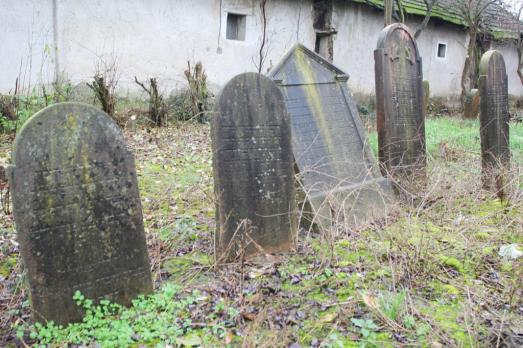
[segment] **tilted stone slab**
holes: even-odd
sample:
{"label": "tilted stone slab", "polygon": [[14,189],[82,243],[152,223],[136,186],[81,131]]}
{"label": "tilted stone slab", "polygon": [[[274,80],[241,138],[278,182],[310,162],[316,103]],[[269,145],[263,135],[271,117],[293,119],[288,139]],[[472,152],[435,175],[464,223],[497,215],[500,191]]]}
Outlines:
{"label": "tilted stone slab", "polygon": [[218,99],[217,112],[212,121],[212,136],[214,183],[217,202],[215,243],[217,261],[224,261],[233,259],[241,255],[248,255],[288,251],[292,249],[296,232],[295,211],[295,201],[290,120],[281,93],[275,83],[266,77],[255,73],[247,73],[236,76],[224,87]]}
{"label": "tilted stone slab", "polygon": [[480,127],[483,180],[484,188],[490,189],[501,190],[506,183],[502,182],[504,176],[503,172],[507,171],[510,166],[509,129],[508,90],[508,79],[504,59],[502,55],[496,50],[490,50],[483,55],[480,62],[479,77],[480,113]]}
{"label": "tilted stone slab", "polygon": [[10,181],[13,197],[14,213],[21,253],[27,272],[31,303],[35,320],[42,322],[52,320],[61,325],[81,319],[81,312],[73,300],[74,293],[78,290],[88,298],[96,300],[106,299],[127,305],[138,295],[153,291],[133,155],[127,148],[121,131],[108,115],[88,105],[73,103],[63,103],[48,107],[34,115],[22,128],[16,138],[12,157],[14,165],[10,169]]}
{"label": "tilted stone slab", "polygon": [[397,23],[386,26],[380,34],[375,55],[376,105],[379,154],[379,160],[384,174],[389,174],[401,181],[407,181],[413,176],[424,175],[426,163],[425,130],[425,113],[423,91],[422,63],[415,40],[405,25]]}
{"label": "tilted stone slab", "polygon": [[363,126],[347,86],[348,75],[323,58],[302,45],[298,44],[286,55],[280,64],[271,71],[271,78],[277,82],[284,95],[286,105],[291,116],[294,159],[301,176],[302,185],[312,209],[316,223],[323,229],[329,228],[334,220],[347,223],[352,226],[361,224],[387,213],[387,203],[391,198],[390,184],[381,174],[369,148]]}

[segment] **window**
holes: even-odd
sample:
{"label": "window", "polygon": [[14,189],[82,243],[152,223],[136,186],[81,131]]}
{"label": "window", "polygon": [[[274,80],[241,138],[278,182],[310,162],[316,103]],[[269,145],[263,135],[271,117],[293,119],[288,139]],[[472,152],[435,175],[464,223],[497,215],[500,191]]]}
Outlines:
{"label": "window", "polygon": [[446,57],[446,53],[447,45],[444,43],[438,43],[437,57],[440,58],[444,58]]}
{"label": "window", "polygon": [[238,14],[228,13],[227,18],[226,39],[231,40],[236,40],[243,41],[245,40],[246,24],[246,16]]}

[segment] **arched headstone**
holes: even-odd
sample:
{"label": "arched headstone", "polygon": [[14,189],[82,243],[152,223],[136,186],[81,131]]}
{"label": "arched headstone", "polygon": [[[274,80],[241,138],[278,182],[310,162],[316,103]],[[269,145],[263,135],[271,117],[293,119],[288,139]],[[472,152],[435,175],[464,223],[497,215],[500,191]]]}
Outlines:
{"label": "arched headstone", "polygon": [[127,148],[121,131],[108,115],[91,106],[74,103],[63,103],[51,106],[34,115],[23,127],[17,136],[13,151],[13,165],[10,169],[10,181],[13,197],[14,213],[21,253],[27,272],[32,307],[35,319],[42,322],[52,320],[57,323],[64,324],[81,319],[81,312],[73,300],[73,295],[77,290],[91,300],[107,299],[126,305],[138,295],[153,291],[133,155]]}
{"label": "arched headstone", "polygon": [[485,188],[490,189],[502,190],[505,183],[503,181],[503,173],[510,165],[509,132],[508,87],[508,81],[504,59],[502,55],[496,50],[490,50],[483,55],[480,62],[479,77],[480,111],[480,127],[483,179],[483,184]]}
{"label": "arched headstone", "polygon": [[379,159],[383,171],[403,181],[424,174],[426,162],[425,143],[425,115],[423,91],[422,63],[414,37],[405,25],[397,23],[386,26],[380,34],[375,52],[375,68],[377,111],[377,121],[379,152]]}
{"label": "arched headstone", "polygon": [[213,165],[215,190],[217,201],[215,246],[217,260],[225,260],[235,258],[240,251],[249,254],[290,251],[296,232],[294,216],[295,202],[290,120],[281,93],[274,82],[264,76],[254,73],[246,73],[235,77],[224,87],[218,99],[217,112],[212,122]]}

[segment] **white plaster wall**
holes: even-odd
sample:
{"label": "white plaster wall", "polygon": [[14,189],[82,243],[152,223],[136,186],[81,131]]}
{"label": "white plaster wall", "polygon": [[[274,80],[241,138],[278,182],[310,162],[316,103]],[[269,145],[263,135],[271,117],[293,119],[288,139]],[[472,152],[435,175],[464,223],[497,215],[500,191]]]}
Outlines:
{"label": "white plaster wall", "polygon": [[[188,60],[202,62],[208,76],[208,81],[216,86],[223,85],[236,74],[255,70],[262,32],[260,23],[261,19],[258,0],[224,0],[220,11],[220,1],[214,0],[183,1],[163,0],[92,0],[59,0],[60,51],[61,67],[72,81],[78,82],[92,77],[97,65],[101,62],[110,63],[116,59],[120,73],[120,86],[136,88],[133,81],[135,75],[139,78],[158,77],[163,88],[172,89],[184,85],[183,72],[186,68]],[[264,71],[271,63],[275,65],[286,50],[298,39],[309,42],[314,35],[310,13],[310,1],[285,1],[270,2],[268,9],[268,56]],[[228,11],[247,15],[246,41],[225,40],[226,16]],[[220,17],[222,21],[220,34]]]}
{"label": "white plaster wall", "polygon": [[374,76],[374,52],[377,42],[378,36],[383,27],[383,17],[382,13],[375,11],[370,8],[345,2],[339,1],[335,3],[333,22],[333,26],[338,30],[334,43],[334,64],[349,74],[349,86],[352,93],[374,94],[375,77]]}
{"label": "white plaster wall", "polygon": [[[74,83],[90,80],[98,69],[117,61],[120,85],[123,90],[140,90],[134,82],[134,75],[143,80],[149,77],[157,77],[164,93],[185,86],[184,72],[188,61],[202,61],[211,87],[216,91],[236,74],[256,70],[262,33],[259,0],[224,0],[222,9],[218,0],[14,0],[0,0],[0,45],[0,92],[7,92],[14,87],[15,79],[20,76],[20,85],[27,88],[36,84],[53,82],[55,72],[55,54],[57,58],[59,72]],[[374,51],[379,33],[383,27],[383,13],[368,6],[342,1],[335,1],[333,24],[338,31],[334,41],[334,63],[350,75],[349,85],[354,93],[374,94]],[[423,61],[424,78],[430,81],[432,96],[454,96],[460,93],[460,77],[465,57],[466,34],[458,26],[432,21],[418,41]],[[273,0],[268,4],[267,57],[263,71],[277,64],[297,40],[313,49],[316,38],[312,22],[312,0]],[[247,15],[246,41],[235,41],[225,39],[227,11]],[[515,51],[508,46],[501,46],[509,73],[509,92],[515,95],[523,95],[523,91],[515,73],[517,58]],[[58,10],[56,24],[58,49],[55,53],[53,29],[53,2]],[[445,59],[436,58],[438,41],[447,43],[447,55]],[[407,24],[414,30],[421,19],[411,16]]]}
{"label": "white plaster wall", "polygon": [[[429,80],[431,96],[446,97],[456,97],[460,95],[461,91],[461,77],[466,56],[467,35],[464,30],[457,26],[440,22],[433,23],[429,23],[428,27],[422,32],[417,41],[421,57],[422,56],[424,80]],[[438,43],[443,43],[447,45],[446,54],[445,58],[441,58],[437,57]],[[414,32],[420,22],[408,22],[410,29]]]}
{"label": "white plaster wall", "polygon": [[0,0],[0,92],[13,93],[17,77],[19,81],[19,87],[24,90],[31,89],[36,85],[51,83],[54,79],[54,54],[52,16],[52,0]]}
{"label": "white plaster wall", "polygon": [[509,94],[516,96],[523,96],[523,86],[517,74],[518,59],[517,54],[517,50],[513,45],[509,44],[493,44],[492,49],[496,49],[503,55],[505,62],[507,72],[509,89]]}
{"label": "white plaster wall", "polygon": [[[335,50],[334,57],[334,63],[350,74],[349,85],[354,93],[373,94],[375,86],[374,71],[374,52],[380,32],[383,28],[383,13],[366,6],[344,2],[336,2],[334,24],[338,32],[334,45]],[[423,64],[424,79],[430,82],[431,96],[449,96],[460,93],[460,78],[466,53],[465,48],[466,35],[457,27],[444,24],[432,24],[419,36],[418,45]],[[437,57],[437,48],[439,42],[447,43],[447,56],[443,59]],[[406,23],[414,33],[419,23],[416,17]]]}

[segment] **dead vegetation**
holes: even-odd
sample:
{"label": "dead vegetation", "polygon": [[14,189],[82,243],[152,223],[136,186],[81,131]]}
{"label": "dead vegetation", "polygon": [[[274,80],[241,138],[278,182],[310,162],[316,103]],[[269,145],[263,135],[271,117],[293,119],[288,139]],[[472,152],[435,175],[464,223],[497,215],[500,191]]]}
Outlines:
{"label": "dead vegetation", "polygon": [[[191,323],[184,337],[200,336],[198,342],[213,346],[229,345],[250,347],[351,346],[515,347],[523,343],[523,307],[522,260],[509,260],[497,254],[501,245],[523,242],[523,207],[521,166],[517,163],[512,169],[511,190],[505,203],[482,189],[478,154],[455,147],[450,140],[430,154],[427,189],[412,204],[400,203],[390,216],[363,227],[353,228],[341,220],[326,233],[320,234],[311,229],[301,229],[295,253],[215,266],[213,255],[214,204],[210,158],[209,130],[207,126],[187,124],[174,128],[165,127],[127,132],[129,146],[135,153],[150,256],[157,292],[170,283],[182,288],[178,302],[198,291],[198,301],[187,309],[183,318]],[[0,311],[1,345],[22,343],[15,334],[23,324],[30,322],[13,223],[11,215],[2,215],[0,242]],[[35,342],[27,334],[23,339],[28,346]]]}
{"label": "dead vegetation", "polygon": [[141,82],[135,76],[135,83],[139,85],[147,94],[149,98],[149,109],[148,114],[151,121],[153,125],[157,127],[161,127],[166,125],[167,121],[167,107],[164,101],[163,96],[159,91],[158,87],[158,83],[156,78],[149,78],[149,87],[145,86],[145,84]]}
{"label": "dead vegetation", "polygon": [[205,113],[209,110],[209,106],[208,102],[209,98],[209,92],[207,86],[207,78],[201,62],[197,62],[193,68],[189,60],[187,63],[187,68],[184,73],[188,84],[188,91],[191,103],[192,114],[192,118],[202,123],[205,118]]}

